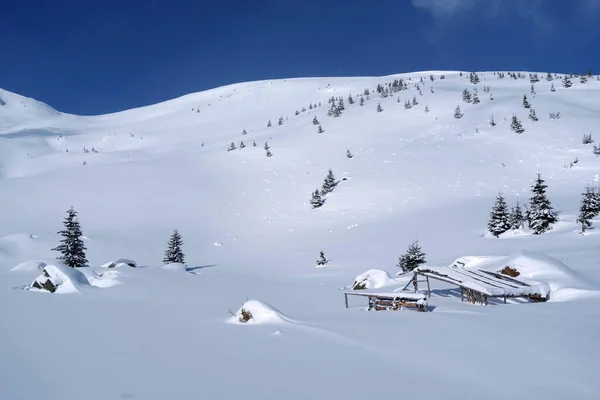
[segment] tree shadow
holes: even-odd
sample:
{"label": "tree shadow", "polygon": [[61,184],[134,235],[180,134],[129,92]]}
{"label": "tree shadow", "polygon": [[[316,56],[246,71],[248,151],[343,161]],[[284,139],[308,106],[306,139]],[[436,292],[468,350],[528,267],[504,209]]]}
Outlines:
{"label": "tree shadow", "polygon": [[203,269],[208,268],[212,268],[218,266],[215,264],[210,264],[208,265],[196,266],[190,267],[186,267],[186,272],[192,272]]}

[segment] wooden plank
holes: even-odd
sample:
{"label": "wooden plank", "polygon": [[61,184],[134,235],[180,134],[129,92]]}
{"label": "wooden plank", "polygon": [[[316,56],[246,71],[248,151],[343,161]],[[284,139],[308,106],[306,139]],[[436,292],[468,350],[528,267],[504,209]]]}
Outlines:
{"label": "wooden plank", "polygon": [[426,277],[427,282],[428,294],[428,298],[431,298],[431,293],[430,284],[429,277]]}
{"label": "wooden plank", "polygon": [[346,293],[344,293],[345,301],[345,308],[348,309],[348,294]]}

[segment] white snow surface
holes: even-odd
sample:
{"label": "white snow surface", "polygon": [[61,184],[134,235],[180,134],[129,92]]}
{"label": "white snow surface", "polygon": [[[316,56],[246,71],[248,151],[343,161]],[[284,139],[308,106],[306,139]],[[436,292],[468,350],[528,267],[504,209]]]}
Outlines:
{"label": "white snow surface", "polygon": [[[214,399],[356,399],[387,397],[457,398],[597,399],[600,325],[600,251],[597,228],[580,236],[576,219],[584,186],[600,175],[600,158],[580,139],[587,132],[599,143],[600,82],[594,77],[585,84],[573,77],[573,87],[564,89],[559,78],[549,83],[542,72],[532,95],[529,80],[483,72],[477,85],[470,84],[467,73],[430,71],[382,77],[306,78],[239,83],[119,113],[95,116],[68,115],[34,100],[0,89],[0,387],[0,400],[190,399],[199,397]],[[547,284],[552,292],[549,303],[499,302],[484,306],[462,303],[454,286],[433,281],[428,313],[401,311],[366,312],[363,301],[345,309],[342,288],[367,269],[396,273],[398,257],[415,238],[426,253],[427,265],[446,266],[468,254],[474,267],[495,270],[512,263],[526,280]],[[548,196],[559,215],[559,223],[548,233],[508,232],[499,239],[485,235],[488,216],[499,190],[510,204],[528,202],[533,179],[539,170],[548,185]],[[90,267],[74,270],[53,266],[64,214],[71,205],[78,211]],[[42,262],[74,287],[68,295],[20,290],[39,275]],[[186,273],[166,271],[161,261],[174,228],[182,234]],[[260,321],[250,329],[228,323],[229,313],[248,298]],[[310,194],[321,186],[330,167],[339,182],[320,209],[310,209]],[[409,88],[384,99],[373,91],[360,107],[361,92],[402,77]],[[346,109],[338,119],[327,116],[330,96],[344,96]],[[137,262],[140,268],[98,268],[124,254]],[[480,104],[462,102],[461,91],[477,87]],[[540,121],[532,122],[521,103],[525,93]],[[521,120],[526,131],[519,135],[509,129],[513,113]],[[321,249],[333,268],[314,268]],[[406,284],[400,278],[384,290],[392,293]],[[404,102],[415,97],[419,104],[405,110]],[[325,132],[318,134],[312,118],[317,118]],[[454,119],[457,104],[465,116]],[[560,112],[561,119],[549,119],[550,112]],[[365,386],[356,382],[393,382]],[[264,156],[267,141],[273,156]],[[233,140],[237,150],[225,151]],[[497,126],[488,125],[493,114]]]}
{"label": "white snow surface", "polygon": [[[289,322],[295,322],[286,316],[269,304],[256,300],[247,300],[240,308],[237,312],[228,319],[229,323],[245,325],[282,323]],[[241,322],[240,319],[244,310],[247,312],[251,313],[252,317],[246,322]]]}
{"label": "white snow surface", "polygon": [[388,272],[382,270],[376,269],[372,269],[358,275],[354,280],[352,287],[359,285],[364,285],[364,289],[374,289],[392,285],[396,283],[390,276]]}

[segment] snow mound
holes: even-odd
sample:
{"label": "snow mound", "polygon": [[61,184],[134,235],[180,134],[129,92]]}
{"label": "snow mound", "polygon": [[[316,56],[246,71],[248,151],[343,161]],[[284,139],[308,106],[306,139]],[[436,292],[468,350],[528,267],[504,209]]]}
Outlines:
{"label": "snow mound", "polygon": [[137,264],[135,261],[128,259],[116,259],[118,260],[111,261],[102,265],[101,264],[101,268],[113,268],[128,267],[137,268]]}
{"label": "snow mound", "polygon": [[103,271],[99,273],[91,269],[87,269],[84,271],[82,271],[86,276],[91,286],[103,288],[110,287],[121,283],[118,279],[119,272],[114,270],[109,270]]}
{"label": "snow mound", "polygon": [[37,260],[30,260],[23,262],[12,268],[10,271],[24,271],[28,272],[33,271],[43,271],[44,269],[47,265],[45,262]]}
{"label": "snow mound", "polygon": [[35,291],[42,291],[56,293],[73,293],[81,291],[90,286],[90,282],[85,274],[77,269],[59,265],[47,265],[43,270],[42,274],[36,278],[29,289]]}
{"label": "snow mound", "polygon": [[385,271],[377,269],[371,269],[361,274],[356,277],[352,286],[352,290],[369,289],[374,289],[392,285],[396,283],[395,281],[391,279],[390,275]]}
{"label": "snow mound", "polygon": [[[294,321],[269,304],[256,300],[250,300],[245,302],[237,312],[229,318],[227,322],[234,324],[272,324],[293,323]],[[243,322],[246,318],[247,322]]]}
{"label": "snow mound", "polygon": [[185,264],[179,263],[170,263],[162,266],[162,269],[168,270],[179,271],[183,271],[183,272],[187,271],[187,267]]}

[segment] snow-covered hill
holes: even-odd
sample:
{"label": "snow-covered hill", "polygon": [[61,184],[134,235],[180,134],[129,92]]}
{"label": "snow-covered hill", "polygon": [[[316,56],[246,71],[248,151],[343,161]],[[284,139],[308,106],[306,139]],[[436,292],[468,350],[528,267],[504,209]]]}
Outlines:
{"label": "snow-covered hill", "polygon": [[[515,395],[549,399],[594,399],[600,389],[596,377],[600,350],[596,339],[600,333],[600,269],[597,231],[579,234],[576,219],[584,186],[599,180],[600,158],[581,139],[585,132],[600,140],[600,83],[595,76],[563,88],[562,73],[532,84],[527,73],[513,80],[509,73],[481,72],[477,85],[459,71],[430,71],[382,77],[286,79],[235,84],[116,114],[85,117],[61,113],[44,104],[0,89],[0,317],[0,399],[194,398],[199,393],[209,398],[357,398],[398,394],[428,398],[483,397],[494,399]],[[460,258],[506,260],[519,264],[526,278],[546,280],[554,292],[549,303],[477,306],[460,302],[450,287],[435,284],[430,313],[396,312],[361,312],[365,307],[344,308],[342,291],[361,273],[375,268],[395,275],[398,258],[416,238],[426,253],[427,264],[445,266]],[[39,266],[52,265],[62,219],[70,205],[78,211],[92,268],[85,272],[94,290],[50,294],[19,290],[40,275]],[[527,203],[538,170],[548,185],[548,195],[560,218],[548,233],[509,232],[498,239],[486,236],[486,223],[499,190],[509,202]],[[188,268],[160,268],[165,245],[174,227],[182,233]],[[339,182],[322,207],[310,208],[311,193],[320,188],[330,168]],[[248,300],[264,324],[229,324],[229,310],[237,310]],[[124,257],[134,260],[143,268],[100,268],[104,263]],[[383,97],[375,88],[401,79],[407,87]],[[345,99],[341,117],[328,116],[330,97]],[[477,91],[479,104],[463,102],[462,90]],[[513,114],[521,120],[525,131],[518,135],[510,127]],[[540,120],[532,121],[523,105],[524,94]],[[321,249],[331,261],[322,268],[314,268]],[[384,281],[401,289],[408,277]],[[457,105],[464,116],[455,119]]]}

